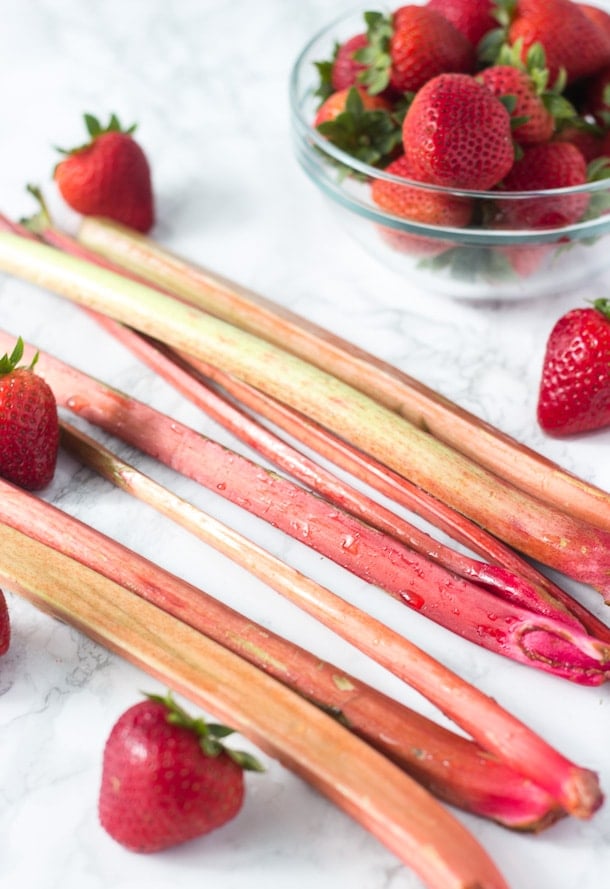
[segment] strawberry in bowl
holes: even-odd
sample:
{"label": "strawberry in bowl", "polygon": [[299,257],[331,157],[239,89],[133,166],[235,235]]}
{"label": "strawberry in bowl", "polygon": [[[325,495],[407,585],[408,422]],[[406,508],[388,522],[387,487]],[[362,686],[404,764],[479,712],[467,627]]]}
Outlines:
{"label": "strawberry in bowl", "polygon": [[[319,33],[300,53],[291,76],[292,121],[297,158],[305,172],[333,203],[344,226],[368,252],[426,290],[466,299],[535,297],[573,287],[607,266],[610,255],[604,240],[610,229],[610,122],[603,85],[610,66],[610,18],[572,0],[519,0],[509,4],[481,0],[433,0],[395,7],[388,15],[372,9],[345,17]],[[339,107],[330,124],[318,120],[321,107]]]}

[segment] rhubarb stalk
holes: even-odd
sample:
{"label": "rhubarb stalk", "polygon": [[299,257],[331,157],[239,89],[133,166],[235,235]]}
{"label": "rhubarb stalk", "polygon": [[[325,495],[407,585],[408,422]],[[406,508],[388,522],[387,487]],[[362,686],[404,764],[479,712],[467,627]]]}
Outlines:
{"label": "rhubarb stalk", "polygon": [[[310,583],[307,588],[293,584],[294,602],[423,695],[484,748],[510,767],[531,780],[544,790],[568,812],[576,817],[589,818],[601,804],[602,798],[597,777],[594,773],[573,763],[484,693],[468,683],[406,639],[326,589]],[[12,526],[24,512],[6,509],[1,520]],[[239,550],[242,543],[230,529],[226,529],[227,541]],[[254,557],[265,561],[266,555],[259,547]]]}
{"label": "rhubarb stalk", "polygon": [[360,823],[421,877],[430,889],[509,889],[493,862],[468,831],[425,790],[394,765],[313,705],[215,642],[136,595],[85,566],[7,526],[2,526],[0,537],[0,575],[7,586],[124,657],[251,739],[255,744],[316,787]]}
{"label": "rhubarb stalk", "polygon": [[554,511],[500,480],[391,411],[336,378],[266,342],[153,289],[44,245],[5,231],[0,234],[0,268],[55,291],[79,303],[127,324],[199,359],[207,360],[310,416],[436,496],[453,505],[522,552],[610,596],[610,535]]}
{"label": "rhubarb stalk", "polygon": [[[0,479],[0,519],[20,531],[78,561],[146,599],[257,666],[309,699],[397,763],[439,798],[514,829],[540,831],[565,814],[547,793],[468,739],[441,726],[384,695],[344,671],[284,639],[75,518]],[[165,512],[172,503],[174,511],[189,512],[190,507],[108,451],[88,436],[63,424],[62,444],[75,456],[126,491]],[[291,570],[291,582],[307,585],[308,580]],[[239,548],[237,535],[228,533]]]}
{"label": "rhubarb stalk", "polygon": [[123,267],[225,320],[288,350],[359,389],[515,486],[585,521],[610,531],[610,495],[566,470],[493,426],[485,422],[405,373],[286,308],[239,285],[168,251],[148,237],[108,221],[89,217],[83,219],[78,237],[83,244]]}
{"label": "rhubarb stalk", "polygon": [[[610,644],[610,630],[562,591],[559,595],[550,582],[494,538],[491,544],[485,539],[486,546],[501,563],[492,565],[475,560],[446,546],[321,467],[213,391],[203,381],[207,375],[271,417],[274,421],[286,426],[284,411],[300,418],[297,436],[300,440],[305,430],[306,420],[263,394],[203,362],[186,360],[159,344],[103,316],[94,314],[95,319],[151,368],[238,438],[322,496],[366,522],[395,537],[403,543],[461,577],[476,582],[499,596],[533,611],[581,628],[585,625],[592,627],[591,634]],[[430,518],[430,510],[416,508],[429,500],[420,490],[412,498],[402,497],[402,504]],[[324,455],[334,460],[346,454],[346,449],[332,448],[336,440],[326,432]],[[468,545],[471,539],[461,532],[469,522],[458,515],[458,540]],[[353,469],[355,462],[342,459],[342,468]],[[411,494],[412,487],[403,480],[400,488]],[[288,430],[292,432],[298,427],[296,419]],[[308,435],[306,445],[314,442],[314,435]]]}
{"label": "rhubarb stalk", "polygon": [[[316,550],[370,583],[394,595],[400,601],[473,642],[517,661],[588,686],[605,682],[608,666],[608,647],[565,618],[538,614],[503,600],[488,591],[450,573],[388,536],[291,482],[146,405],[92,379],[29,345],[27,351],[38,352],[37,369],[53,390],[58,403],[117,436]],[[0,332],[0,348],[8,338]]]}

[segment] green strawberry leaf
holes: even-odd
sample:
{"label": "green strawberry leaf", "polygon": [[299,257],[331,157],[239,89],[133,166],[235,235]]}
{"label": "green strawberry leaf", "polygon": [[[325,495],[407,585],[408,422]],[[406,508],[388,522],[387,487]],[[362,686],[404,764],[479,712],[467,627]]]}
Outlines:
{"label": "green strawberry leaf", "polygon": [[[13,349],[9,356],[8,352],[0,358],[0,376],[4,376],[9,374],[18,369],[20,360],[22,360],[24,351],[24,342],[21,336],[19,336]],[[33,370],[39,358],[39,353],[36,352],[30,364],[26,366],[22,369]]]}
{"label": "green strawberry leaf", "polygon": [[318,126],[319,132],[335,146],[356,159],[373,166],[377,166],[390,160],[400,143],[402,137],[400,123],[391,113],[382,109],[366,110],[357,89],[353,88],[348,93],[345,110],[332,120],[326,121]]}
{"label": "green strawberry leaf", "polygon": [[206,756],[215,757],[225,753],[235,762],[245,769],[256,771],[264,771],[263,767],[254,756],[245,752],[233,750],[224,746],[221,739],[233,733],[233,729],[217,723],[209,723],[201,717],[191,717],[178,703],[170,691],[165,695],[145,694],[149,700],[162,704],[167,710],[166,718],[168,723],[189,730],[197,736],[201,750]]}
{"label": "green strawberry leaf", "polygon": [[610,321],[610,299],[606,298],[598,298],[592,302],[593,307],[603,315]]}
{"label": "green strawberry leaf", "polygon": [[88,113],[84,113],[83,117],[86,129],[89,136],[89,141],[71,149],[65,149],[55,146],[55,149],[61,154],[65,156],[69,156],[77,153],[89,147],[96,138],[110,132],[118,132],[130,136],[137,130],[137,124],[133,124],[127,128],[122,127],[116,114],[112,113],[106,126],[102,126],[99,120],[93,115]]}
{"label": "green strawberry leaf", "polygon": [[314,65],[318,73],[319,82],[314,94],[319,100],[320,105],[335,91],[332,82],[332,74],[334,62],[339,48],[339,44],[335,43],[333,55],[331,59],[314,62]]}
{"label": "green strawberry leaf", "polygon": [[389,84],[392,63],[389,48],[393,30],[392,18],[378,12],[365,12],[364,17],[367,28],[367,45],[354,54],[354,58],[360,63],[365,65],[365,69],[358,74],[358,81],[373,95],[381,93]]}

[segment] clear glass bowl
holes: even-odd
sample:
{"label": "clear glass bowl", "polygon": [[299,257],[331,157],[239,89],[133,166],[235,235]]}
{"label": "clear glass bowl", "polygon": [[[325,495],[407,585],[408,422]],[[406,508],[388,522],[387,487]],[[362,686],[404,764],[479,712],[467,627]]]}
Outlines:
{"label": "clear glass bowl", "polygon": [[[402,179],[358,161],[329,142],[311,125],[320,100],[314,95],[318,85],[318,73],[314,63],[332,57],[335,45],[364,30],[362,11],[338,19],[314,36],[300,53],[291,72],[290,89],[291,118],[296,156],[303,170],[330,201],[345,229],[370,253],[405,279],[430,291],[462,299],[507,299],[530,298],[561,292],[578,286],[610,265],[610,243],[606,237],[610,231],[610,179],[581,186],[537,192],[481,192],[453,191]],[[387,213],[372,200],[371,191],[374,180],[384,180],[420,189],[442,192],[473,202],[473,219],[485,220],[460,229],[428,225]],[[580,202],[586,209],[577,223],[559,227],[522,228],[508,223],[516,205],[527,206],[529,219],[541,209],[547,220],[566,200]]]}

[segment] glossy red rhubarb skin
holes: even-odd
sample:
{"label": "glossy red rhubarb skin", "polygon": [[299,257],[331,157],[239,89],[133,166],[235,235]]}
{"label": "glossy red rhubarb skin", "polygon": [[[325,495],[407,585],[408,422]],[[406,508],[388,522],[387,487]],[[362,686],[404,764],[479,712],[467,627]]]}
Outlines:
{"label": "glossy red rhubarb skin", "polygon": [[574,628],[519,608],[448,572],[389,537],[285,479],[145,405],[83,375],[38,349],[37,369],[51,387],[59,405],[64,406],[175,469],[302,542],[368,582],[399,598],[403,603],[470,641],[510,658],[583,685],[598,685],[606,680],[607,653],[604,646]]}

